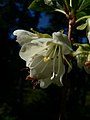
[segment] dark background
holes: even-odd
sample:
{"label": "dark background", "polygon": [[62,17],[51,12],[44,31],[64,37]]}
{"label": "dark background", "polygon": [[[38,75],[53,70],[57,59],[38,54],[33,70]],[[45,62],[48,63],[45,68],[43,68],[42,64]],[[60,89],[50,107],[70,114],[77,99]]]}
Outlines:
{"label": "dark background", "polygon": [[[90,81],[90,75],[86,74],[84,70],[80,70],[76,65],[76,61],[73,62],[73,68],[68,77],[69,86],[67,86],[59,88],[58,87],[54,85],[50,85],[47,89],[42,89],[38,86],[34,90],[31,81],[26,81],[25,79],[27,75],[27,70],[23,69],[25,68],[25,61],[24,61],[20,58],[18,52],[19,54],[20,47],[16,41],[15,42],[16,39],[14,35],[13,37],[13,31],[17,29],[21,29],[30,30],[30,28],[32,28],[37,31],[44,33],[52,34],[52,32],[57,31],[64,28],[66,35],[68,30],[67,21],[64,15],[55,12],[51,14],[49,13],[41,12],[43,13],[28,10],[27,8],[32,1],[26,0],[0,0],[0,51],[1,49],[0,56],[0,109],[0,120],[37,120],[35,119],[44,120],[58,120],[59,114],[62,114],[61,119],[64,120],[74,120],[78,119],[85,120],[83,119],[89,120],[90,118],[90,84],[89,79]],[[85,32],[86,31],[75,31],[73,34],[77,40],[77,33],[79,37],[79,38],[84,37],[84,42],[86,42],[85,34],[81,34]],[[80,39],[77,41],[81,42]],[[43,14],[43,19],[42,17]]]}

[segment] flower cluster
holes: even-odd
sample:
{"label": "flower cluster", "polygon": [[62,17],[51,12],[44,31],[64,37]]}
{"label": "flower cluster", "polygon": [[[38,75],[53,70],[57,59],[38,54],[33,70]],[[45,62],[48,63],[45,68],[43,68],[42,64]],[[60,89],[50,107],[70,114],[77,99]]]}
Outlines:
{"label": "flower cluster", "polygon": [[71,43],[67,36],[61,32],[56,32],[52,33],[52,36],[47,38],[42,38],[38,37],[38,35],[34,33],[24,30],[16,30],[12,33],[16,36],[17,36],[16,40],[21,46],[21,48],[19,54],[22,59],[26,61],[26,66],[30,68],[30,71],[29,76],[32,78],[37,79],[40,84],[41,89],[42,88],[46,88],[52,83],[53,83],[59,86],[63,85],[62,79],[64,74],[65,74],[65,63],[67,63],[69,69],[70,68],[71,70],[70,60],[69,62],[66,58],[66,55],[69,55],[73,51]]}

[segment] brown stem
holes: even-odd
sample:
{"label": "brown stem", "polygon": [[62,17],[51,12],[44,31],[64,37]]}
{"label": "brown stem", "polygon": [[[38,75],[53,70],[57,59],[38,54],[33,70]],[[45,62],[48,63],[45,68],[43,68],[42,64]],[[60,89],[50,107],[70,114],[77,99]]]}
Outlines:
{"label": "brown stem", "polygon": [[68,37],[71,41],[71,39],[72,27],[72,20],[70,18],[69,22],[68,33]]}
{"label": "brown stem", "polygon": [[72,44],[74,43],[74,40],[72,36],[72,28],[76,26],[75,25],[76,17],[74,16],[70,16],[69,19],[68,32],[68,38],[70,39]]}

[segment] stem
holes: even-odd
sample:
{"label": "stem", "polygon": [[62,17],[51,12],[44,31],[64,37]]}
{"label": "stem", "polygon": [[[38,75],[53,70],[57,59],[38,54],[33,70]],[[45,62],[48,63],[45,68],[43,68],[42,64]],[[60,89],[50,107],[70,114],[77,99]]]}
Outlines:
{"label": "stem", "polygon": [[72,21],[70,18],[69,22],[68,31],[68,37],[71,41],[71,39],[72,27],[72,23],[71,25]]}
{"label": "stem", "polygon": [[71,41],[73,45],[74,41],[74,40],[72,36],[72,30],[75,25],[76,17],[75,16],[71,16],[70,15],[69,20],[68,33],[68,37]]}

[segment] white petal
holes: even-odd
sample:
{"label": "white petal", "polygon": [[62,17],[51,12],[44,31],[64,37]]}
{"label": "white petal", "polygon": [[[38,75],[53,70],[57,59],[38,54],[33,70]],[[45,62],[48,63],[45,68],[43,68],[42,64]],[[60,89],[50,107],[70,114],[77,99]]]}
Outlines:
{"label": "white petal", "polygon": [[30,77],[32,78],[37,79],[38,75],[35,69],[31,69],[33,70],[30,70]]}
{"label": "white petal", "polygon": [[30,58],[31,60],[32,55],[33,56],[43,49],[42,46],[41,46],[38,44],[29,42],[29,43],[24,44],[21,48],[21,49],[19,53],[20,56],[23,60],[28,61]]}
{"label": "white petal", "polygon": [[[31,68],[30,73],[34,72],[31,70],[35,69],[38,77],[38,79],[46,78],[51,76],[52,72],[52,62],[50,61],[46,62],[48,63],[44,62],[44,57],[42,56],[36,56],[38,57],[34,57],[34,58],[30,64],[29,68],[30,67]],[[34,76],[33,75],[33,77],[34,77]]]}
{"label": "white petal", "polygon": [[54,81],[55,84],[59,86],[63,85],[62,81],[63,77],[63,76],[65,73],[65,65],[63,63],[62,55],[60,53],[62,52],[60,51],[61,49],[59,46],[59,51],[58,55],[59,55],[57,63],[58,64],[58,68],[57,71],[58,69],[57,76]]}
{"label": "white petal", "polygon": [[44,56],[45,55],[47,54],[45,52],[48,46],[46,46],[47,41],[51,41],[53,39],[45,38],[39,38],[41,39],[34,40],[30,42],[26,43],[22,46],[20,51],[19,54],[21,58],[27,62],[26,65],[28,65],[29,61],[31,61],[32,56],[36,56],[36,54],[39,55],[39,54]]}
{"label": "white petal", "polygon": [[62,51],[64,54],[68,54],[72,51],[73,51],[71,44],[71,42],[68,38],[67,35],[63,34],[59,32],[54,32],[53,34],[53,38],[57,44],[63,45],[62,46]]}
{"label": "white petal", "polygon": [[[53,84],[54,84],[60,87],[63,86],[62,77],[60,76],[59,76],[55,77],[55,79],[53,80]],[[62,74],[62,76],[63,76],[63,75]]]}
{"label": "white petal", "polygon": [[49,77],[45,79],[41,79],[40,82],[40,87],[43,88],[47,88],[51,83],[52,85],[52,81]]}
{"label": "white petal", "polygon": [[60,76],[60,82],[62,86],[63,84],[63,76],[65,73],[65,68],[64,64],[61,64],[61,69],[59,74]]}
{"label": "white petal", "polygon": [[30,42],[34,43],[37,43],[43,46],[43,44],[47,45],[47,42],[52,41],[54,40],[51,38],[40,38],[32,41]]}
{"label": "white petal", "polygon": [[16,40],[20,45],[26,44],[24,43],[30,42],[30,41],[38,38],[39,37],[35,34],[26,30],[19,29],[17,30],[16,30],[12,33],[17,37]]}

